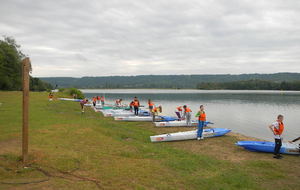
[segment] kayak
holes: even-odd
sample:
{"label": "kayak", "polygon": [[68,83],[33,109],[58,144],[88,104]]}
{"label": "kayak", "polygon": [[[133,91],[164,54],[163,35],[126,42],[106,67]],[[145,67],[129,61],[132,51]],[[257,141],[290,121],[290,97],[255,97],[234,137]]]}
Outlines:
{"label": "kayak", "polygon": [[[146,121],[150,122],[153,121],[153,117],[151,116],[122,116],[120,117],[114,117],[115,120],[120,121]],[[176,120],[176,118],[167,116],[156,116],[155,119],[157,121],[172,121]]]}
{"label": "kayak", "polygon": [[80,102],[82,99],[78,99],[66,98],[58,98],[59,100],[68,101]]}
{"label": "kayak", "polygon": [[[274,152],[275,144],[274,142],[255,141],[239,141],[235,144],[242,147],[250,151],[257,152],[263,152],[272,153]],[[300,154],[300,145],[295,143],[282,143],[282,145],[280,151],[281,154]]]}
{"label": "kayak", "polygon": [[126,107],[122,107],[108,106],[103,106],[102,109],[105,110],[115,109],[116,110],[130,110],[130,107],[124,106]]}
{"label": "kayak", "polygon": [[127,111],[119,110],[117,111],[109,111],[104,113],[104,116],[107,117],[122,116],[134,116],[134,113]]}
{"label": "kayak", "polygon": [[[114,120],[119,121],[147,121],[151,122],[153,119],[153,117],[151,116],[120,116],[118,117],[114,117]],[[163,120],[161,119],[163,118],[159,117],[154,118],[157,120],[155,121]]]}
{"label": "kayak", "polygon": [[[158,127],[193,127],[198,126],[198,121],[193,120],[192,122],[191,120],[191,125],[187,125],[187,124],[185,120],[182,120],[178,121],[174,121],[158,122],[154,122],[155,126]],[[205,126],[207,126],[209,124],[214,124],[210,122],[205,122]]]}
{"label": "kayak", "polygon": [[[197,130],[194,130],[190,131],[180,132],[165,134],[153,136],[150,136],[151,143],[152,142],[161,142],[172,141],[189,140],[196,139],[197,137]],[[212,128],[208,129],[204,129],[203,132],[203,137],[205,138],[222,136],[230,132],[231,131],[230,129],[220,128]]]}
{"label": "kayak", "polygon": [[88,107],[92,107],[94,105],[92,104],[84,104],[84,106]]}
{"label": "kayak", "polygon": [[[115,110],[111,109],[113,110],[107,110],[103,111],[103,115],[106,117],[122,117],[135,116],[133,112],[125,110]],[[147,111],[142,110],[139,112],[139,116],[150,116],[150,113]]]}

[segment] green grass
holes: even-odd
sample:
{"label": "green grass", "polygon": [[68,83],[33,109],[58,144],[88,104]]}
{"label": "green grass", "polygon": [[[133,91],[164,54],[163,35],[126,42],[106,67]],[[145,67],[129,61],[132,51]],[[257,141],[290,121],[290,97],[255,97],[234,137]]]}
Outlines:
{"label": "green grass", "polygon": [[[228,189],[300,189],[299,179],[300,169],[299,157],[287,156],[282,160],[273,160],[270,154],[263,154],[247,152],[237,147],[233,144],[238,138],[233,136],[208,139],[201,142],[195,141],[190,141],[170,143],[150,143],[149,135],[170,131],[185,130],[180,128],[166,129],[156,129],[151,123],[119,122],[114,121],[110,118],[106,118],[88,108],[84,114],[80,114],[80,107],[78,103],[63,101],[48,102],[46,93],[30,93],[30,167],[24,169],[20,161],[21,115],[21,92],[0,92],[0,148],[0,189],[97,189],[96,185],[91,180],[99,181],[100,188],[107,189]],[[44,182],[24,185],[12,184],[1,184],[1,182],[21,182],[41,180],[50,179]],[[51,175],[47,176],[36,168],[40,168]]]}

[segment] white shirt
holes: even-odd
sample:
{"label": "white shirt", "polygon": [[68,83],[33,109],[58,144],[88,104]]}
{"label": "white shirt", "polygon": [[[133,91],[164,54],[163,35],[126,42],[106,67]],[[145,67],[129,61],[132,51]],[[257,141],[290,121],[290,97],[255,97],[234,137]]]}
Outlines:
{"label": "white shirt", "polygon": [[[273,123],[272,126],[277,129],[279,130],[279,122],[277,121]],[[281,139],[281,136],[279,135],[274,135],[274,138],[277,139]]]}

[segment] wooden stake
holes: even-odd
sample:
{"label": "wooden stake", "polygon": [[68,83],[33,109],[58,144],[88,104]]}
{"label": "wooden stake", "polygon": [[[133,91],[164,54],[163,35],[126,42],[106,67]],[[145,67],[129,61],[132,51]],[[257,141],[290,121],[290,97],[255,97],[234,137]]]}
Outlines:
{"label": "wooden stake", "polygon": [[22,62],[22,67],[23,75],[22,73],[23,92],[23,118],[22,137],[22,160],[24,165],[26,165],[28,158],[28,134],[29,114],[29,74],[31,67],[29,58],[25,58]]}

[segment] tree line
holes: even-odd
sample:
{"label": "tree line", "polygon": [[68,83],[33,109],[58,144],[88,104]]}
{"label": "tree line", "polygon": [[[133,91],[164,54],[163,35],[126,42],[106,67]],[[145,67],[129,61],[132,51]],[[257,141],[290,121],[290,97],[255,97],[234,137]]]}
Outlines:
{"label": "tree line", "polygon": [[223,82],[217,82],[219,83],[213,82],[207,82],[199,83],[197,86],[198,89],[213,90],[223,89],[228,90],[289,90],[300,91],[300,80],[298,81],[287,81],[277,82],[262,80],[248,80],[246,81]]}
{"label": "tree line", "polygon": [[[4,39],[0,41],[0,90],[21,90],[22,88],[22,77],[21,60],[25,57],[23,53],[21,52],[20,47],[13,38],[9,37],[4,37]],[[33,91],[44,91],[48,89],[53,89],[52,85],[39,79],[40,78],[35,78],[30,76],[30,90]]]}
{"label": "tree line", "polygon": [[[206,89],[210,88],[223,88],[224,85],[220,87],[219,83],[228,82],[228,86],[232,82],[240,81],[240,83],[246,83],[244,81],[248,81],[255,80],[260,81],[263,85],[265,80],[266,89],[275,88],[275,86],[284,81],[290,85],[294,86],[296,84],[290,82],[296,81],[300,81],[300,73],[276,73],[274,74],[248,74],[232,75],[228,74],[220,75],[150,75],[128,76],[118,76],[96,77],[83,77],[79,78],[69,77],[52,77],[42,78],[40,79],[50,83],[54,86],[57,85],[61,88],[68,88],[72,87],[79,88],[106,88],[110,89],[121,88],[147,88],[176,89],[195,89],[201,87]],[[285,83],[281,84],[285,86]],[[270,83],[267,81],[272,81]],[[204,83],[209,83],[209,85]]]}

